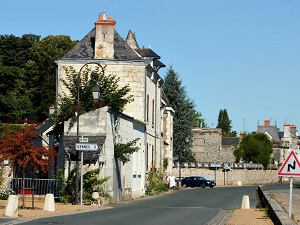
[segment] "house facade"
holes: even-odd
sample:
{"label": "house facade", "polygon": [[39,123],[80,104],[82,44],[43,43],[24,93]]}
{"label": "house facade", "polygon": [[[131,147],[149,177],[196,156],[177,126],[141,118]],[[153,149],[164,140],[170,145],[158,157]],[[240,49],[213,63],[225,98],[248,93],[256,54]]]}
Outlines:
{"label": "house facade", "polygon": [[284,124],[284,128],[282,133],[279,128],[278,130],[277,125],[272,125],[270,124],[270,120],[265,120],[263,125],[258,125],[257,130],[258,133],[262,133],[266,134],[269,138],[273,145],[273,152],[272,156],[273,162],[276,166],[282,164],[288,156],[293,149],[298,156],[299,156],[299,138],[297,128],[295,124]]}
{"label": "house facade", "polygon": [[[66,74],[64,68],[71,66],[77,71],[81,71],[84,67],[94,68],[99,64],[105,67],[105,76],[114,75],[120,78],[119,86],[129,85],[131,89],[130,94],[134,96],[134,101],[126,105],[123,114],[132,119],[132,126],[140,129],[134,129],[129,133],[121,137],[129,141],[139,137],[141,141],[142,151],[139,155],[134,154],[131,161],[132,165],[121,165],[122,176],[119,178],[128,182],[121,182],[122,186],[121,189],[124,197],[127,193],[131,193],[134,188],[139,189],[140,193],[144,192],[146,181],[145,177],[147,172],[152,169],[164,169],[164,172],[171,173],[173,156],[172,142],[173,130],[173,111],[164,95],[161,87],[162,83],[162,79],[158,73],[159,69],[165,65],[159,61],[160,57],[155,52],[148,48],[139,48],[133,32],[129,31],[125,41],[116,31],[116,22],[111,17],[107,18],[105,12],[98,17],[93,29],[80,41],[62,58],[56,61],[57,69],[56,73],[57,77],[57,99],[61,93],[68,93],[60,80],[66,78]],[[108,131],[103,130],[102,136],[104,141],[98,140],[104,145],[99,154],[98,162],[99,166],[103,160],[104,153],[111,156],[110,162],[114,154],[113,149],[113,140],[108,141]],[[118,185],[114,176],[113,183],[108,185],[115,197],[120,188],[113,188]],[[109,172],[113,169],[111,165],[104,163],[103,166],[104,176],[111,175]],[[72,137],[76,136],[74,132],[69,133],[65,130],[65,136]],[[133,181],[136,177],[141,178],[142,185]],[[85,123],[80,121],[80,136]],[[74,150],[68,149],[67,153],[74,154]],[[90,129],[90,133],[86,133],[87,137],[95,131]],[[143,166],[136,165],[135,162],[142,162]],[[99,123],[98,126],[104,126],[104,124]],[[115,200],[119,200],[117,196]]]}

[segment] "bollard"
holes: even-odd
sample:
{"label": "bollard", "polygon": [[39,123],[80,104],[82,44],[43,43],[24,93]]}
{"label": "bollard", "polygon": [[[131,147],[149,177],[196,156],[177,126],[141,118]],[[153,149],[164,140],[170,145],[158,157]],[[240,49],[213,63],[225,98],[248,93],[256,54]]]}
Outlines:
{"label": "bollard", "polygon": [[249,196],[248,195],[244,195],[242,201],[241,209],[250,209]]}
{"label": "bollard", "polygon": [[91,203],[94,205],[100,205],[100,197],[99,192],[93,192],[92,195],[93,202]]}
{"label": "bollard", "polygon": [[240,186],[242,185],[242,182],[241,181],[237,181],[237,185]]}
{"label": "bollard", "polygon": [[14,195],[9,195],[7,203],[5,207],[5,216],[12,217],[18,217],[18,196]]}
{"label": "bollard", "polygon": [[52,194],[46,194],[46,197],[44,205],[44,210],[47,211],[55,211],[54,195]]}

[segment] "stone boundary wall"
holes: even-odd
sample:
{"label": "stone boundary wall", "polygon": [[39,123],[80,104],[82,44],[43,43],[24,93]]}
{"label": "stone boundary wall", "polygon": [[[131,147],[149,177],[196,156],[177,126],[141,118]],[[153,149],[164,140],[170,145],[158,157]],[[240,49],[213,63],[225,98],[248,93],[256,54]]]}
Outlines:
{"label": "stone boundary wall", "polygon": [[[206,178],[214,180],[218,186],[233,185],[244,185],[263,184],[276,183],[280,182],[280,177],[277,176],[278,170],[256,170],[238,169],[226,170],[220,169],[214,170],[216,169],[202,168],[181,168],[181,177],[192,176],[202,176]],[[173,174],[178,180],[179,172],[179,168],[173,168]],[[290,181],[285,176],[282,181]],[[300,181],[300,178],[294,178],[294,181]]]}
{"label": "stone boundary wall", "polygon": [[270,195],[269,191],[265,190],[264,185],[259,185],[258,188],[258,195],[261,201],[262,206],[267,209],[269,216],[274,224],[279,225],[297,225],[297,223],[291,218],[289,216],[282,208],[278,202],[273,198]]}

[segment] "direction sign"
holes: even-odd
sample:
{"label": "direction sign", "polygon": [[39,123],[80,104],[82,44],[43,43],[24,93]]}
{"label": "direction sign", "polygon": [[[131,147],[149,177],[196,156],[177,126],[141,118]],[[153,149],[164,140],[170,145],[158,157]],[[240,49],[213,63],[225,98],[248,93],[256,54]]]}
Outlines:
{"label": "direction sign", "polygon": [[99,146],[97,144],[93,143],[76,143],[75,149],[78,151],[94,151],[98,150]]}
{"label": "direction sign", "polygon": [[298,159],[296,154],[295,153],[293,149],[281,167],[278,172],[278,176],[296,177],[300,177],[300,163]]}

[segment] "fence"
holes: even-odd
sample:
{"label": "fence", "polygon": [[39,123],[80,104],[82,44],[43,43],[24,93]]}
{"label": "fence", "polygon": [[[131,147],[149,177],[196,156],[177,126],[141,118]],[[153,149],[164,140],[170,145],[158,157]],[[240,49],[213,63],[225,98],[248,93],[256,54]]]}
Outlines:
{"label": "fence", "polygon": [[18,194],[20,194],[31,195],[34,190],[34,195],[44,196],[49,193],[53,194],[56,199],[60,196],[60,191],[62,187],[61,180],[59,179],[40,179],[24,178],[24,187],[22,187],[22,178],[14,178],[12,179],[11,180],[11,187],[14,192]]}

